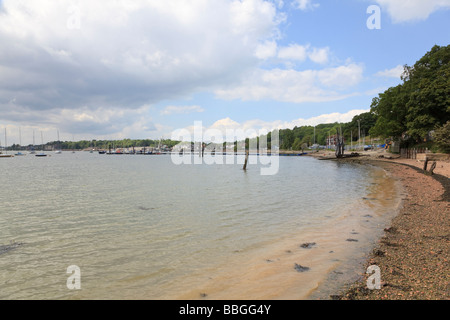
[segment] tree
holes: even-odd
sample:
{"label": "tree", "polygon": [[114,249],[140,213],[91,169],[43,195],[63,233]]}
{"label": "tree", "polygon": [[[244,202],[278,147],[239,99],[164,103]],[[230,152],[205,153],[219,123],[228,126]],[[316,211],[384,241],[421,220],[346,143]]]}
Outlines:
{"label": "tree", "polygon": [[281,149],[287,150],[291,148],[293,143],[294,143],[294,136],[292,130],[288,129],[284,129],[286,130],[280,130]]}
{"label": "tree", "polygon": [[[367,112],[359,115],[354,116],[352,120],[349,124],[343,126],[344,131],[349,130],[353,132],[353,136],[358,135],[358,130],[360,126],[361,132],[361,133],[365,133],[368,134],[370,130],[374,127],[377,121],[377,119],[376,115],[372,112]],[[358,121],[360,121],[360,125],[358,125]]]}
{"label": "tree", "polygon": [[436,125],[444,125],[450,118],[450,45],[446,47],[435,46],[411,68],[407,67],[407,77],[413,89],[407,105],[408,112],[407,119],[408,134],[414,138],[419,139],[426,136]]}
{"label": "tree", "polygon": [[408,87],[403,85],[397,85],[399,86],[389,88],[383,93],[379,94],[379,97],[374,98],[371,105],[371,112],[377,119],[374,125],[369,131],[370,135],[379,136],[386,138],[389,137],[401,137],[407,130],[407,120],[406,122],[407,109],[406,105],[409,98]]}
{"label": "tree", "polygon": [[401,137],[408,136],[417,141],[422,140],[437,125],[441,126],[450,120],[450,45],[445,47],[435,46],[411,67],[406,65],[402,76],[403,84],[390,88],[373,100],[370,111],[378,118],[370,134],[386,137]]}
{"label": "tree", "polygon": [[443,152],[450,152],[450,121],[447,121],[447,123],[440,127],[439,127],[434,131],[433,136],[435,142],[438,146]]}
{"label": "tree", "polygon": [[292,146],[292,149],[295,150],[301,150],[302,146],[302,140],[301,142],[300,138],[296,137]]}

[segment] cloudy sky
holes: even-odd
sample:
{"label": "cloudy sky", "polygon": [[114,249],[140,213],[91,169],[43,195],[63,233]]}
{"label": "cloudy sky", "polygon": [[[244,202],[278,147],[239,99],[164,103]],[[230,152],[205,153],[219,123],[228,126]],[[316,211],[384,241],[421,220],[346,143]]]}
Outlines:
{"label": "cloudy sky", "polygon": [[19,127],[23,146],[32,142],[34,130],[39,144],[41,130],[45,141],[55,141],[59,132],[61,140],[143,138],[170,138],[173,130],[191,127],[197,120],[208,128],[274,129],[321,123],[350,121],[354,115],[368,111],[372,98],[389,87],[399,83],[403,64],[411,65],[435,45],[448,45],[450,41],[450,0],[164,0],[90,0],[0,0],[0,140],[4,143],[4,128],[7,128],[8,144],[19,143]]}

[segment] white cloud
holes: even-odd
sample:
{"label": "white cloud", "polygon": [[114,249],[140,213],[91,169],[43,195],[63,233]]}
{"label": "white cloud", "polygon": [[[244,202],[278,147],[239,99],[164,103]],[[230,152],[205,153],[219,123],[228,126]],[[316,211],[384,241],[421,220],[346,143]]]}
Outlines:
{"label": "white cloud", "polygon": [[425,20],[434,12],[438,10],[445,9],[450,9],[450,0],[410,0],[406,1],[402,0],[375,0],[381,6],[383,10],[387,10],[392,19],[394,23],[400,23],[404,22],[421,20]]}
{"label": "white cloud", "polygon": [[[87,139],[107,139],[140,138],[151,135],[155,136],[158,129],[149,115],[150,106],[142,106],[142,107],[130,110],[119,108],[94,108],[82,107],[75,109],[56,109],[44,113],[38,110],[27,110],[21,107],[16,107],[5,113],[5,117],[13,120],[7,125],[8,129],[8,144],[19,143],[19,126],[21,129],[21,139],[24,146],[32,143],[33,131],[35,132],[35,143],[41,143],[40,130],[44,133],[44,142],[57,140],[57,130],[59,131],[61,140],[72,141],[74,136],[76,140]],[[21,121],[14,121],[19,117]]]}
{"label": "white cloud", "polygon": [[401,65],[399,65],[391,69],[387,69],[383,71],[380,71],[374,75],[381,77],[400,78],[404,71],[404,67]]}
{"label": "white cloud", "polygon": [[278,101],[301,103],[304,102],[316,102],[333,101],[343,99],[350,95],[344,91],[358,84],[362,80],[363,66],[356,64],[351,64],[343,66],[318,70],[311,70],[297,71],[292,69],[286,70],[281,69],[265,70],[258,70],[247,77],[240,85],[224,89],[216,90],[216,94],[219,98],[228,100],[237,99],[259,101],[257,100],[270,99]]}
{"label": "white cloud", "polygon": [[319,124],[332,123],[338,122],[339,123],[343,123],[350,122],[353,118],[355,116],[360,114],[365,113],[370,111],[370,109],[355,109],[349,111],[345,113],[337,113],[339,112],[329,114],[325,114],[307,119],[297,119],[289,123],[287,127],[292,129],[296,126],[306,126],[304,125],[314,126]]}
{"label": "white cloud", "polygon": [[[200,0],[186,1],[182,0],[90,1],[54,0],[30,1],[3,0],[0,18],[0,111],[8,108],[7,102],[15,98],[15,105],[32,110],[70,109],[85,106],[93,108],[106,107],[138,108],[142,105],[168,99],[185,97],[199,90],[223,84],[228,84],[259,64],[259,59],[255,55],[260,45],[277,38],[279,24],[286,18],[277,9],[277,4],[267,0],[224,0],[208,1]],[[78,21],[71,27],[72,18]]]}
{"label": "white cloud", "polygon": [[316,3],[313,3],[313,0],[295,0],[291,2],[292,6],[295,8],[303,11],[312,10],[319,7],[320,5]]}
{"label": "white cloud", "polygon": [[313,48],[311,52],[307,55],[310,59],[312,61],[316,63],[323,64],[327,63],[329,60],[330,49],[327,47],[325,48]]}
{"label": "white cloud", "polygon": [[311,47],[311,44],[303,45],[295,44],[291,44],[288,46],[279,48],[277,57],[282,60],[294,61],[303,62],[308,58],[315,63],[322,64],[326,64],[329,60],[330,50],[328,47],[322,48]]}
{"label": "white cloud", "polygon": [[[252,119],[240,123],[228,117],[218,120],[209,126],[202,125],[202,130],[204,134],[207,130],[211,129],[220,131],[224,140],[226,140],[227,130],[233,130],[235,131],[240,130],[249,133],[256,133],[257,136],[262,131],[270,132],[276,129],[293,129],[294,127],[307,126],[315,126],[320,124],[333,123],[343,123],[350,122],[354,116],[371,111],[368,109],[354,109],[344,113],[337,113],[324,114],[306,119],[300,118],[289,121],[276,120],[272,121],[265,121],[258,119]],[[185,128],[191,135],[191,139],[194,135],[194,126],[190,126]],[[250,138],[254,137],[255,134],[253,134]]]}
{"label": "white cloud", "polygon": [[255,55],[258,59],[265,60],[273,57],[276,56],[277,50],[277,45],[276,41],[264,41],[266,42],[260,44],[256,47],[255,54]]}
{"label": "white cloud", "polygon": [[308,48],[308,46],[303,46],[296,44],[292,44],[287,47],[283,47],[279,49],[278,56],[278,58],[283,59],[290,60],[305,61],[308,56],[307,52]]}
{"label": "white cloud", "polygon": [[205,111],[202,107],[195,105],[193,106],[168,106],[163,109],[160,113],[163,115],[182,114],[196,113],[200,113]]}

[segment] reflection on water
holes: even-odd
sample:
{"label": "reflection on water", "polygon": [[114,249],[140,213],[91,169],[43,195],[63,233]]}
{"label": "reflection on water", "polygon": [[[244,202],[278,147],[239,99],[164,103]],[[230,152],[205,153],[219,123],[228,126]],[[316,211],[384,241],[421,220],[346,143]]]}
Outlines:
{"label": "reflection on water", "polygon": [[[78,152],[63,154],[41,159],[30,156],[0,160],[1,176],[0,245],[7,245],[12,241],[21,242],[21,246],[0,255],[0,299],[264,299],[300,299],[308,297],[329,275],[352,257],[358,257],[374,239],[374,233],[392,212],[397,200],[395,185],[382,170],[357,165],[315,160],[307,157],[281,157],[279,174],[272,176],[261,176],[258,166],[250,166],[247,172],[243,172],[240,165],[173,165],[169,156],[112,156]],[[81,270],[81,290],[73,291],[66,289],[67,267],[77,265]],[[296,263],[310,268],[307,272],[299,273],[294,268]],[[315,242],[317,246],[307,249],[299,247],[303,242]],[[355,238],[356,242],[346,242],[347,238]]]}

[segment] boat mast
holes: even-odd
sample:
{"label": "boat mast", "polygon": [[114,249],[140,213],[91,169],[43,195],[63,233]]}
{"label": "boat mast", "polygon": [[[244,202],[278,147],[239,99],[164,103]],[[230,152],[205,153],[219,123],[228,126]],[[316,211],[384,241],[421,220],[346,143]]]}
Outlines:
{"label": "boat mast", "polygon": [[7,130],[5,127],[5,154],[7,154]]}

